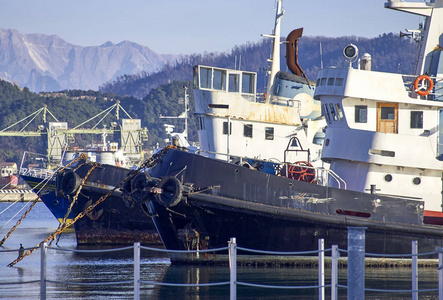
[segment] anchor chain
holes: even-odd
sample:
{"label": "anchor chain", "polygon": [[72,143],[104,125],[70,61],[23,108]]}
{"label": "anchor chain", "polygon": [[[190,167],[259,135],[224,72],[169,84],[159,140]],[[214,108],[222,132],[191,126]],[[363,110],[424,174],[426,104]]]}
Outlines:
{"label": "anchor chain", "polygon": [[[131,180],[143,169],[153,167],[165,153],[171,149],[176,149],[179,147],[173,146],[167,146],[157,153],[150,158],[146,160],[133,172],[128,175],[125,179],[120,182],[111,190],[105,195],[100,198],[94,203],[87,207],[84,211],[80,213],[70,222],[66,222],[63,226],[59,226],[59,227],[56,231],[34,247],[34,248],[25,252],[24,255],[19,257],[9,264],[7,266],[11,267],[22,260],[25,257],[29,255],[43,244],[51,240],[51,244],[57,235],[61,233],[67,228],[74,224],[78,219],[82,218],[91,211],[98,205],[104,201],[116,190],[123,186],[126,181]],[[77,198],[83,185],[92,170],[92,167],[83,180],[75,196]],[[93,168],[97,167],[98,166],[93,166]]]}
{"label": "anchor chain", "polygon": [[[1,247],[4,243],[9,237],[16,229],[17,228],[32,209],[41,197],[46,190],[48,189],[48,185],[47,184],[53,177],[55,173],[50,177],[48,179],[47,177],[45,185],[40,189],[39,194],[32,202],[32,203],[28,209],[11,229],[0,242]],[[66,168],[70,166],[74,163],[81,159],[85,159],[88,157],[84,154],[80,154],[78,158],[72,161],[68,164],[64,166],[57,170],[59,171],[63,170]],[[45,182],[45,180],[42,181]]]}

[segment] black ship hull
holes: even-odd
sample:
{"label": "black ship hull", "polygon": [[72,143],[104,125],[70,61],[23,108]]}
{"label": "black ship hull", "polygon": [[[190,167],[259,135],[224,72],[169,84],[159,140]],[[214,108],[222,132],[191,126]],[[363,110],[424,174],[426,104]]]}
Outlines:
{"label": "black ship hull", "polygon": [[[154,244],[161,244],[160,238],[150,217],[146,215],[141,206],[136,204],[126,197],[123,197],[120,191],[116,190],[108,196],[92,210],[85,213],[86,209],[98,201],[103,197],[127,176],[130,170],[110,165],[101,165],[97,168],[93,168],[96,163],[84,163],[75,169],[76,179],[75,187],[65,183],[61,184],[66,173],[57,177],[57,193],[64,193],[64,197],[69,197],[71,201],[76,198],[75,202],[72,208],[72,214],[74,219],[81,214],[85,216],[78,219],[74,224],[77,242],[78,245],[131,245],[135,242],[140,242],[145,245]],[[85,183],[81,184],[81,179],[85,179]],[[78,188],[82,189],[78,192]]]}
{"label": "black ship hull", "polygon": [[[159,178],[175,177],[182,183],[182,195],[180,202],[170,205],[158,196],[150,196],[145,204],[167,249],[176,250],[199,250],[226,247],[230,237],[235,237],[239,246],[246,248],[273,251],[303,251],[316,249],[320,238],[325,239],[325,249],[335,244],[347,250],[347,232],[349,226],[357,226],[366,227],[366,252],[386,254],[411,253],[411,241],[418,241],[419,252],[432,252],[437,247],[443,246],[443,227],[423,224],[423,201],[394,198],[324,187],[269,174],[178,150],[169,150],[149,173],[151,177]],[[192,253],[180,254],[170,252],[172,262],[213,262],[215,256]],[[169,189],[168,193],[175,193],[174,189]]]}

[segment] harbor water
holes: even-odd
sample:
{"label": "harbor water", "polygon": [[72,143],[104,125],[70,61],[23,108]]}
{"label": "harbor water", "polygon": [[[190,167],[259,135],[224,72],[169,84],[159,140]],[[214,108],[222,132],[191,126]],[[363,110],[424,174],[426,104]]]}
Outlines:
{"label": "harbor water", "polygon": [[[113,282],[133,279],[133,250],[99,253],[81,253],[47,249],[47,280],[67,282]],[[216,282],[229,281],[229,268],[225,266],[193,266],[171,265],[166,254],[142,250],[141,255],[141,280],[158,282],[198,284]],[[40,250],[38,249],[11,268],[6,266],[17,257],[18,252],[0,252],[0,282],[12,284],[0,285],[0,299],[38,299],[40,295],[40,283],[16,284],[11,283],[40,280]],[[314,286],[318,284],[318,271],[314,268],[278,267],[245,267],[239,266],[237,272],[237,281],[269,285],[302,286]],[[21,243],[26,248],[34,247],[56,230],[58,223],[43,203],[37,203],[28,216],[6,241],[0,250],[18,249]],[[47,283],[47,299],[133,299],[133,284],[128,284],[88,286]],[[159,286],[141,283],[141,299],[175,299],[179,294],[181,299],[229,299],[229,286],[201,287],[181,287]],[[365,271],[366,288],[411,290],[411,270],[407,268],[370,268]],[[237,299],[318,299],[318,289],[271,289],[237,286]],[[11,203],[0,203],[0,239],[4,237],[26,209],[18,213],[27,203],[17,203],[4,212]],[[419,289],[435,289],[438,285],[437,271],[433,268],[420,268],[419,273]],[[366,292],[366,299],[411,299],[411,293],[390,293]],[[69,229],[61,235],[57,245],[62,248],[77,249],[74,230]],[[347,269],[339,269],[339,285],[347,285]],[[419,294],[419,299],[438,299],[438,292],[424,292]],[[347,299],[346,290],[339,288],[339,299]],[[326,268],[326,285],[330,279],[330,270]],[[330,298],[328,288],[326,288],[326,299]]]}

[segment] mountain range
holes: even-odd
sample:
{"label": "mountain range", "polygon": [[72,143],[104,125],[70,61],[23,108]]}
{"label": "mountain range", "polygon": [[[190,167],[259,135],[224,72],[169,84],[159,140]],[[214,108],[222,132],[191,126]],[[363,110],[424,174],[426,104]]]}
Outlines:
{"label": "mountain range", "polygon": [[0,78],[28,88],[33,92],[48,91],[57,91],[67,89],[98,90],[101,85],[125,74],[150,73],[160,70],[164,64],[175,61],[179,56],[173,55],[164,55],[156,53],[149,48],[129,41],[123,41],[117,44],[107,42],[99,46],[91,46],[85,47],[71,44],[55,35],[35,34],[23,34],[13,29],[0,29]]}

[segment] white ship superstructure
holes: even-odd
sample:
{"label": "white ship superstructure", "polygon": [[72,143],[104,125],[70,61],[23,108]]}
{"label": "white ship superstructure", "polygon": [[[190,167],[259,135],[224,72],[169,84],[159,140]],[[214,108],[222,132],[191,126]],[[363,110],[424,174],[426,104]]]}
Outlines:
{"label": "white ship superstructure", "polygon": [[[321,100],[322,112],[328,122],[322,155],[323,160],[330,163],[330,169],[340,176],[347,184],[347,189],[366,192],[423,199],[425,204],[425,222],[443,224],[442,204],[443,168],[443,23],[443,0],[435,0],[430,3],[395,1],[388,1],[384,7],[424,16],[426,20],[420,31],[414,31],[414,36],[421,39],[419,59],[416,68],[415,75],[406,75],[371,71],[367,64],[359,69],[347,68],[343,69],[335,68],[327,69],[319,71],[315,99]],[[356,46],[350,45],[343,51],[351,65],[357,51]],[[335,182],[328,182],[332,187]]]}
{"label": "white ship superstructure", "polygon": [[[308,80],[296,61],[295,53],[289,58],[298,68],[294,74],[279,71],[280,43],[280,22],[283,15],[282,1],[278,0],[277,5],[274,34],[267,36],[273,38],[274,44],[268,80],[267,93],[261,94],[257,93],[257,74],[252,72],[198,65],[194,69],[194,96],[199,134],[200,149],[211,157],[216,157],[222,159],[233,156],[248,157],[267,160],[295,162],[300,161],[310,161],[315,165],[321,165],[321,146],[324,134],[322,130],[326,123],[321,115],[320,102],[313,99],[315,83]],[[297,35],[287,41],[287,49],[296,49],[297,40],[301,35],[302,29],[297,29]]]}

